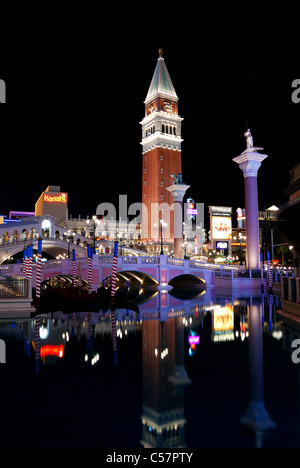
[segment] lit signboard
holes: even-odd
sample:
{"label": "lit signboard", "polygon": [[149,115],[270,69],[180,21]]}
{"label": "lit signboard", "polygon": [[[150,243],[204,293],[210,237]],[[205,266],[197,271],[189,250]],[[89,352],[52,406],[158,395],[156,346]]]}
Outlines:
{"label": "lit signboard", "polygon": [[53,203],[67,203],[67,194],[65,193],[61,193],[57,195],[53,196],[54,195],[49,195],[45,193],[43,198],[44,202]]}
{"label": "lit signboard", "polygon": [[195,204],[193,200],[192,199],[188,199],[187,202],[188,202],[187,205],[188,205],[187,209],[187,213],[188,215],[192,215],[193,216],[198,215],[198,211],[195,207]]}
{"label": "lit signboard", "polygon": [[213,216],[212,219],[212,238],[214,239],[227,240],[231,239],[232,233],[232,221],[231,217],[227,217]]}
{"label": "lit signboard", "polygon": [[225,250],[228,249],[228,242],[220,241],[219,240],[216,244],[216,248],[221,250]]}
{"label": "lit signboard", "polygon": [[209,210],[212,216],[231,216],[232,214],[232,207],[215,206],[211,206],[210,205]]}
{"label": "lit signboard", "polygon": [[213,323],[214,337],[214,341],[225,341],[234,339],[234,316],[233,307],[232,306],[228,307],[223,307],[219,309],[214,310],[213,315]]}

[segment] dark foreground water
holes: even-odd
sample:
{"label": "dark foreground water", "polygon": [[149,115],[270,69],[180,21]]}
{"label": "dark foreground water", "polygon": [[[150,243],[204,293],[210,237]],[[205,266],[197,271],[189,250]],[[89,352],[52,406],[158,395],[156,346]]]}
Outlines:
{"label": "dark foreground water", "polygon": [[[114,361],[110,311],[66,313],[59,311],[41,314],[39,327],[40,349],[39,369],[36,368],[35,349],[36,318],[0,316],[0,338],[6,343],[6,363],[0,363],[1,447],[32,448],[125,448],[129,449],[148,448],[189,448],[256,447],[285,448],[300,447],[299,392],[300,365],[292,362],[290,340],[298,337],[299,324],[278,314],[281,305],[278,297],[233,297],[231,292],[208,291],[202,296],[186,300],[178,299],[167,293],[160,293],[134,310],[117,310],[117,362]],[[277,425],[265,431],[258,426],[255,431],[240,421],[247,412],[251,400],[262,397],[267,417]]]}

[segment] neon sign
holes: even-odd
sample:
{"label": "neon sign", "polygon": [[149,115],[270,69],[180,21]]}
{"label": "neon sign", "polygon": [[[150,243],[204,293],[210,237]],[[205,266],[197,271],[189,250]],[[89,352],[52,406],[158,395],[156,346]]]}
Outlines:
{"label": "neon sign", "polygon": [[196,349],[196,347],[200,342],[200,336],[195,334],[197,333],[191,330],[191,335],[189,335],[188,339],[190,347],[189,348],[189,356],[191,356],[195,353]]}
{"label": "neon sign", "polygon": [[190,336],[189,337],[189,342],[190,346],[194,345],[198,345],[200,341],[200,336],[196,335],[192,335]]}
{"label": "neon sign", "polygon": [[59,194],[61,195],[53,196],[51,196],[47,194],[44,194],[44,202],[55,203],[67,203],[67,194],[63,193]]}

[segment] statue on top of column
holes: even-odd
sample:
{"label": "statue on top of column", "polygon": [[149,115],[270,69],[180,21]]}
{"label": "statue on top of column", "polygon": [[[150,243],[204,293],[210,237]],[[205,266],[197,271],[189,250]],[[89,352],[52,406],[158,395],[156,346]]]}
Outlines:
{"label": "statue on top of column", "polygon": [[246,150],[241,154],[243,154],[247,152],[257,152],[257,150],[263,150],[263,148],[259,147],[254,147],[253,142],[253,137],[250,131],[250,129],[248,129],[244,134],[244,135],[246,138],[247,146]]}
{"label": "statue on top of column", "polygon": [[180,172],[179,174],[175,175],[177,174],[171,174],[171,176],[174,180],[173,181],[173,185],[176,185],[183,184],[182,178],[182,174]]}
{"label": "statue on top of column", "polygon": [[245,138],[246,136],[247,145],[247,149],[252,148],[253,146],[253,138],[251,134],[250,129],[248,129],[244,134]]}

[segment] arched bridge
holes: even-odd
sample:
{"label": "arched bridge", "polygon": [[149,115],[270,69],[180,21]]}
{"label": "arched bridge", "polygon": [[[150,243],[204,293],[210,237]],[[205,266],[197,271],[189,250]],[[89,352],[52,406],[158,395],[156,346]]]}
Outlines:
{"label": "arched bridge", "polygon": [[[257,275],[252,277],[251,270],[247,272],[236,267],[223,266],[173,258],[169,258],[163,255],[159,257],[132,257],[118,256],[117,275],[125,281],[143,281],[143,284],[155,285],[159,288],[163,289],[169,286],[177,287],[176,285],[189,287],[193,285],[209,288],[214,286],[219,287],[243,289],[247,290],[260,288],[260,279]],[[103,281],[108,279],[112,275],[113,257],[93,255],[92,268],[93,289],[98,288]],[[62,260],[54,260],[48,261],[42,264],[42,282],[51,277],[62,274],[67,275],[72,275],[73,269],[73,263],[71,259],[66,259]],[[22,275],[22,264],[18,264],[0,265],[0,272],[9,275]],[[86,256],[76,257],[77,269],[80,262],[81,268],[81,275],[84,279],[88,279],[88,260]],[[36,284],[36,264],[34,264],[32,282],[34,288]]]}
{"label": "arched bridge", "polygon": [[[44,252],[56,258],[57,256],[65,254],[70,254],[74,248],[77,257],[85,257],[87,254],[87,249],[81,245],[58,238],[44,238],[42,243],[43,251]],[[27,246],[32,245],[35,250],[38,246],[38,241],[35,237],[35,239],[31,239],[22,241],[17,241],[4,244],[0,244],[0,265],[8,258],[18,253],[23,251]]]}
{"label": "arched bridge", "polygon": [[[143,281],[143,283],[161,286],[173,285],[177,278],[182,276],[182,280],[188,282],[188,274],[191,281],[189,282],[208,287],[214,285],[214,266],[191,261],[171,258],[165,256],[155,257],[128,257],[118,256],[117,275],[125,280],[134,281]],[[101,256],[95,255],[93,259],[93,287],[98,288],[102,282],[110,277],[112,273],[113,257]],[[73,269],[73,263],[71,259],[66,259],[62,260],[51,260],[42,264],[42,282],[50,277],[61,274],[72,275]],[[22,275],[22,264],[9,264],[0,266],[0,271],[8,275]],[[88,279],[88,263],[87,256],[76,258],[77,268],[79,263],[81,264],[81,274],[83,278]],[[33,265],[33,287],[35,287],[36,281],[36,264]]]}

